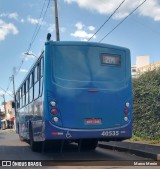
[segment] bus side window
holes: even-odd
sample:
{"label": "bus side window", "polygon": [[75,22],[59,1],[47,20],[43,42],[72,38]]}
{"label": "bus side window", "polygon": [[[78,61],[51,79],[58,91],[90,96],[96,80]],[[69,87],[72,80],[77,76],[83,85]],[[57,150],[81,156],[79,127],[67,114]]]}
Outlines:
{"label": "bus side window", "polygon": [[38,63],[34,70],[34,99],[37,99],[39,96],[39,63]]}
{"label": "bus side window", "polygon": [[29,92],[28,91],[29,87],[28,89],[29,82],[28,84],[29,80],[28,78],[26,81],[26,106],[28,103],[28,97],[29,99],[28,94]]}
{"label": "bus side window", "polygon": [[24,97],[24,85],[22,85],[21,97],[22,99],[22,108],[24,105],[24,100],[23,102],[24,98],[23,95]]}
{"label": "bus side window", "polygon": [[43,61],[44,61],[42,56],[40,64],[40,77],[44,76],[43,75],[44,66]]}
{"label": "bus side window", "polygon": [[26,83],[24,83],[23,86],[23,106],[27,105],[26,104]]}
{"label": "bus side window", "polygon": [[37,65],[34,70],[34,85],[36,83],[38,79],[38,76]]}
{"label": "bus side window", "polygon": [[17,91],[16,96],[16,108],[19,109],[20,107],[20,96],[19,98],[20,91]]}
{"label": "bus side window", "polygon": [[20,108],[24,107],[23,106],[22,101],[22,86],[20,89]]}
{"label": "bus side window", "polygon": [[43,87],[43,75],[44,69],[44,65],[43,62],[44,64],[43,60],[44,61],[42,56],[40,64],[40,97],[42,95]]}
{"label": "bus side window", "polygon": [[29,102],[30,104],[33,100],[33,74],[31,73],[29,77]]}

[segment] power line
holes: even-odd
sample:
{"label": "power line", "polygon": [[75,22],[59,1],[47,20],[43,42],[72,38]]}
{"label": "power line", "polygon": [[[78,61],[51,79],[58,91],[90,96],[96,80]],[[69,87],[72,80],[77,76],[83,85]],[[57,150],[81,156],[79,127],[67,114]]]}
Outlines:
{"label": "power line", "polygon": [[[44,0],[43,6],[39,17],[39,21],[41,19],[41,22],[38,22],[37,24],[31,40],[31,44],[30,42],[27,52],[28,50],[28,53],[31,48],[38,34],[43,22],[47,12],[50,2],[50,0],[49,0],[45,11],[43,17],[42,16],[43,13],[46,1],[47,0]],[[25,58],[23,58],[18,69],[15,74],[16,75],[19,73],[22,66],[25,60]],[[10,86],[12,80],[10,78],[10,81],[9,81],[7,89],[5,90],[0,87],[5,93],[6,94],[7,93],[11,96],[8,92],[7,92]],[[42,19],[40,18],[42,17]]]}
{"label": "power line", "polygon": [[[32,37],[31,42],[27,51],[28,53],[31,48],[39,32],[45,17],[50,3],[50,0],[49,0],[45,11],[42,19],[41,20],[41,22],[37,24],[37,25]],[[23,58],[18,69],[16,73],[16,75],[19,73],[22,66],[25,60],[25,58]],[[43,6],[42,11],[41,9],[40,19],[41,17],[43,12],[46,0],[45,0]]]}
{"label": "power line", "polygon": [[109,17],[99,28],[88,40],[89,42],[102,28],[111,18],[121,6],[125,1],[126,0],[123,0],[119,5]]}
{"label": "power line", "polygon": [[11,83],[11,82],[10,78],[9,81],[6,91],[8,91],[9,88]]}
{"label": "power line", "polygon": [[[31,40],[32,43],[33,40],[35,35],[39,25],[40,25],[40,22],[38,22],[36,25],[36,27],[33,33]],[[42,16],[43,11],[45,6],[46,0],[44,0],[44,1],[40,15],[38,21],[40,21],[40,20]],[[31,46],[31,43],[30,43],[27,51],[29,51]]]}
{"label": "power line", "polygon": [[5,95],[6,93],[12,97],[13,97],[9,92],[5,90],[1,87],[0,88],[4,93]]}
{"label": "power line", "polygon": [[4,90],[1,86],[0,88],[1,90],[5,92],[7,91],[5,90]]}
{"label": "power line", "polygon": [[[28,53],[31,48],[39,32],[45,17],[50,3],[50,0],[49,0],[45,11],[42,19],[40,20],[42,21],[38,23],[32,37],[31,41],[29,45],[29,47],[27,51]],[[45,0],[43,6],[40,16],[40,18],[41,18],[42,12],[43,12],[46,0]]]}
{"label": "power line", "polygon": [[139,5],[130,13],[118,24],[108,33],[106,33],[108,34],[104,36],[99,42],[101,42],[110,34],[119,26],[131,15],[141,6],[148,0],[145,0]]}
{"label": "power line", "polygon": [[19,73],[22,66],[24,62],[25,58],[24,57],[21,61],[20,65],[18,69],[15,74],[16,75]]}

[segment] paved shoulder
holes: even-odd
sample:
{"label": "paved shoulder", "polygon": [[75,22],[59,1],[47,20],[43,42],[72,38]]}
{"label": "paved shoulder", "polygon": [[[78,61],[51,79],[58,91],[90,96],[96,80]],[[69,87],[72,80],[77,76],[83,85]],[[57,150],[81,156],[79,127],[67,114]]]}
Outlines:
{"label": "paved shoulder", "polygon": [[113,141],[109,142],[106,142],[102,141],[104,142],[99,142],[99,146],[104,148],[111,149],[116,149],[120,151],[127,151],[134,154],[144,157],[150,158],[156,160],[160,160],[160,146],[156,145],[143,144],[139,143],[128,142],[124,141],[120,142]]}

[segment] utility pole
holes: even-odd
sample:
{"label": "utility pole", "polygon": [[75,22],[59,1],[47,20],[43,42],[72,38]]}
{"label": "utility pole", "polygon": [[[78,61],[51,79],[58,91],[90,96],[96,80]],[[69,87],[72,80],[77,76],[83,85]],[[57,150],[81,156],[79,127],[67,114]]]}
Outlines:
{"label": "utility pole", "polygon": [[[5,119],[7,114],[6,107],[5,94],[2,95],[2,96],[4,100],[3,103],[4,101],[4,105],[5,117]],[[6,122],[3,122],[2,125],[2,129],[6,129]]]}
{"label": "utility pole", "polygon": [[16,104],[16,97],[15,88],[14,75],[12,75],[13,87],[13,89],[14,101]]}
{"label": "utility pole", "polygon": [[16,115],[16,97],[15,88],[14,75],[11,75],[13,76],[9,78],[12,80],[13,84],[13,91],[14,99],[14,103],[15,107],[14,105],[15,113]]}
{"label": "utility pole", "polygon": [[58,0],[54,0],[55,6],[55,23],[56,37],[56,41],[60,41],[59,28],[58,15],[57,1]]}
{"label": "utility pole", "polygon": [[[14,73],[11,78],[11,79],[13,83],[13,88],[14,102],[14,107],[11,108],[14,108],[15,112],[15,118],[16,116],[16,99],[15,86],[14,77]],[[15,130],[17,128],[15,119],[14,118],[14,122]],[[12,105],[13,107],[13,104]]]}
{"label": "utility pole", "polygon": [[6,111],[6,104],[5,99],[5,95],[3,93],[4,104],[5,116],[7,112]]}

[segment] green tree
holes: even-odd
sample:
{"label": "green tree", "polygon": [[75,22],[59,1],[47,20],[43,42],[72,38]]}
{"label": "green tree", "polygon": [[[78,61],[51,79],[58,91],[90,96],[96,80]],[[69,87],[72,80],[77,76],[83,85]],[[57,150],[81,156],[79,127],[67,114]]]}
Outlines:
{"label": "green tree", "polygon": [[138,78],[137,79],[133,79],[133,133],[137,136],[152,139],[160,139],[160,69],[156,70],[154,70],[147,72],[143,74]]}

